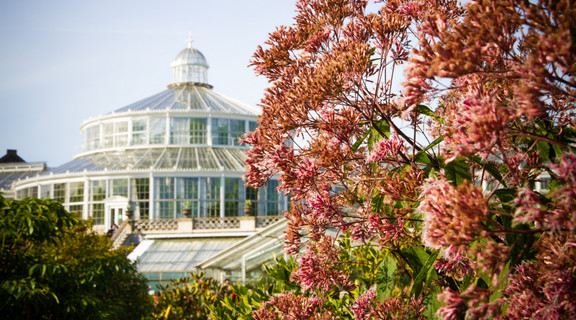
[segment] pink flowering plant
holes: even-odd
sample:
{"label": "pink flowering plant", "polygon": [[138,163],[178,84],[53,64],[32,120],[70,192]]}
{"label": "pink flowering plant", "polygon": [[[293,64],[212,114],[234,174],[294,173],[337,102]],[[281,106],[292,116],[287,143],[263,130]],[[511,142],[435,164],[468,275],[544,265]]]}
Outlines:
{"label": "pink flowering plant", "polygon": [[280,177],[280,190],[291,196],[292,206],[286,214],[285,248],[296,260],[284,282],[258,297],[246,317],[260,319],[329,319],[506,318],[567,319],[576,317],[576,133],[575,129],[576,69],[576,5],[571,1],[476,0],[463,3],[453,0],[299,0],[293,25],[278,27],[254,54],[252,65],[258,73],[271,82],[261,102],[262,112],[258,127],[242,140],[254,147],[248,152],[246,181],[254,187],[263,186],[272,175]]}

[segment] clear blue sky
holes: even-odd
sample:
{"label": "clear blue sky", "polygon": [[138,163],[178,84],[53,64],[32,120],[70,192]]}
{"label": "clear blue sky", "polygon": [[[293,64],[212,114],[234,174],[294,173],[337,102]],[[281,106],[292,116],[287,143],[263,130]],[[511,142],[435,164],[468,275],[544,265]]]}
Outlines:
{"label": "clear blue sky", "polygon": [[170,64],[178,52],[186,47],[186,40],[191,31],[194,41],[193,46],[204,54],[210,66],[208,77],[215,90],[249,104],[256,105],[260,100],[267,83],[265,79],[256,77],[252,69],[247,67],[249,60],[257,46],[263,43],[276,26],[292,24],[296,0],[225,0],[221,1],[177,0],[115,0],[78,1],[66,0],[21,0],[0,2],[0,158],[7,149],[17,149],[19,155],[27,161],[46,161],[51,168],[69,162],[81,149],[82,138],[79,128],[84,121],[112,111],[164,90],[171,80]]}

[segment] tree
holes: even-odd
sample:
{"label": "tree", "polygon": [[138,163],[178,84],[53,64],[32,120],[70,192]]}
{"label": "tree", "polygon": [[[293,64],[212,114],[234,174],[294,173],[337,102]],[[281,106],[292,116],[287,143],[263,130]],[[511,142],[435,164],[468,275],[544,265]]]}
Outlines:
{"label": "tree", "polygon": [[89,223],[75,218],[57,201],[28,198],[21,200],[10,200],[0,197],[0,231],[2,239],[2,249],[0,253],[0,311],[5,318],[16,319],[141,319],[148,315],[152,307],[152,301],[147,292],[148,287],[144,279],[138,274],[134,264],[127,259],[125,250],[112,250],[108,237],[96,234],[89,230]]}
{"label": "tree", "polygon": [[[255,187],[263,186],[272,175],[280,175],[280,190],[293,195],[285,239],[287,252],[301,255],[290,277],[304,289],[293,308],[286,308],[286,302],[273,297],[253,316],[260,319],[290,317],[290,310],[311,310],[304,317],[335,318],[336,310],[315,313],[322,308],[335,308],[324,297],[338,297],[343,291],[353,295],[346,306],[348,318],[397,318],[405,306],[421,300],[424,308],[416,308],[421,316],[436,313],[445,319],[476,318],[519,318],[566,319],[576,315],[576,234],[576,137],[574,112],[576,92],[576,8],[572,1],[476,0],[462,5],[450,0],[393,0],[372,2],[357,0],[302,0],[297,3],[295,23],[272,32],[264,48],[259,46],[251,62],[257,73],[268,78],[272,86],[266,90],[259,127],[243,139],[255,147],[247,154],[248,182]],[[346,268],[347,256],[342,254],[345,233],[355,245],[377,247],[383,256],[373,285],[358,291],[354,271]],[[545,190],[534,190],[544,177],[550,178]],[[399,85],[402,70],[405,82]]]}
{"label": "tree", "polygon": [[205,277],[203,273],[198,274],[192,273],[189,277],[181,278],[169,281],[167,285],[161,288],[161,290],[156,296],[157,303],[153,315],[154,319],[166,319],[170,320],[189,319],[208,319],[210,312],[210,307],[219,305],[226,295],[228,290],[227,286],[221,284],[213,278]]}

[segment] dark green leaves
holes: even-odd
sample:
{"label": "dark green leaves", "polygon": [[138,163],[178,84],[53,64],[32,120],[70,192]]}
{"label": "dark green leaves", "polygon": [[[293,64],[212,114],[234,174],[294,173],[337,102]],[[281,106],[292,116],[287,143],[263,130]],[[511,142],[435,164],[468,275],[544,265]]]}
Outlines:
{"label": "dark green leaves", "polygon": [[376,285],[377,283],[376,291],[379,298],[385,298],[389,297],[395,287],[395,278],[397,270],[397,266],[395,260],[388,256],[381,262],[378,268],[376,279]]}

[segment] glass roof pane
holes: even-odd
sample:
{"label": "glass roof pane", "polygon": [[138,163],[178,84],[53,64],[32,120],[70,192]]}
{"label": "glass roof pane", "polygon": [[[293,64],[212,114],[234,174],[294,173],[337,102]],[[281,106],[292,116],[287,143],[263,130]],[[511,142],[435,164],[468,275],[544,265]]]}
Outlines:
{"label": "glass roof pane", "polygon": [[198,264],[240,241],[242,238],[233,238],[172,239],[156,239],[138,258],[139,263],[137,264],[139,272],[181,272],[192,271]]}
{"label": "glass roof pane", "polygon": [[214,157],[214,155],[211,149],[207,148],[199,148],[198,151],[198,156],[201,169],[220,169],[219,164]]}

